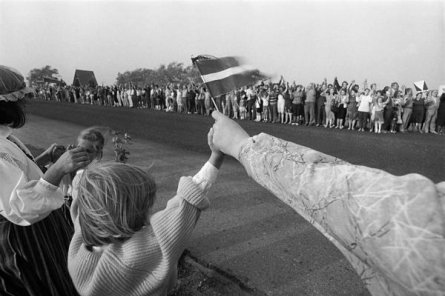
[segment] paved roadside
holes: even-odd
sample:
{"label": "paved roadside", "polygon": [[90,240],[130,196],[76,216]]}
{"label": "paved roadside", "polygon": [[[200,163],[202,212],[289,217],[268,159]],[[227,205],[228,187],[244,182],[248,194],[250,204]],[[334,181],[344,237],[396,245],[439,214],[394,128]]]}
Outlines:
{"label": "paved roadside", "polygon": [[[190,241],[185,262],[190,269],[185,269],[184,274],[189,270],[199,270],[204,277],[193,280],[193,276],[188,278],[192,281],[188,283],[185,274],[180,285],[193,287],[187,291],[179,291],[177,295],[369,295],[367,291],[350,265],[337,249],[313,227],[291,209],[279,201],[268,192],[247,177],[242,167],[236,162],[230,159],[224,163],[216,183],[210,193],[211,207],[202,213],[200,220]],[[133,144],[127,147],[130,151],[129,163],[136,164],[143,167],[149,167],[159,186],[156,209],[162,209],[168,200],[175,194],[177,183],[182,175],[194,175],[206,161],[209,153],[194,152],[147,141],[140,139],[134,139]],[[15,132],[24,142],[38,148],[44,148],[55,142],[61,144],[74,143],[79,132],[84,126],[52,120],[30,114],[28,124]],[[113,160],[114,156],[112,144],[107,143],[104,155],[104,161]]]}

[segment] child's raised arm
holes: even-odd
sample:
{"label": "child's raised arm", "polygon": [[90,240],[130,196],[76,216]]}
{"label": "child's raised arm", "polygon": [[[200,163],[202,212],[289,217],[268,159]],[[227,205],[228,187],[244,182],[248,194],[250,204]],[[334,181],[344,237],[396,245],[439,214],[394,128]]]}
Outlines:
{"label": "child's raised arm", "polygon": [[214,146],[213,141],[213,132],[214,134],[213,127],[212,127],[209,132],[208,135],[208,144],[212,152],[212,153],[209,159],[209,163],[211,163],[215,168],[220,169],[221,166],[224,160],[224,153],[223,153],[218,149]]}

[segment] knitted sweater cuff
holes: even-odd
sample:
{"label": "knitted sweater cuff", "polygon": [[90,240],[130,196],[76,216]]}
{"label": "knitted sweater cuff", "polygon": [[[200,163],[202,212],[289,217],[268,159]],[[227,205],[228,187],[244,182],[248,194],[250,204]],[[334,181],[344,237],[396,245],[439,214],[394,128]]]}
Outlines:
{"label": "knitted sweater cuff", "polygon": [[209,205],[209,200],[205,196],[203,190],[196,184],[192,181],[192,177],[181,177],[180,181],[178,186],[177,195],[181,197],[192,205],[201,210],[206,209]]}

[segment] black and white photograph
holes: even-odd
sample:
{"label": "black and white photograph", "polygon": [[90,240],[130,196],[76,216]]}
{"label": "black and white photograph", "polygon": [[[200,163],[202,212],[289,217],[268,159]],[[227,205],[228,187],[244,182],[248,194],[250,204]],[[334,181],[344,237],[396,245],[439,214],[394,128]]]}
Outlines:
{"label": "black and white photograph", "polygon": [[0,296],[149,296],[445,296],[445,0],[292,0],[129,0],[0,0]]}

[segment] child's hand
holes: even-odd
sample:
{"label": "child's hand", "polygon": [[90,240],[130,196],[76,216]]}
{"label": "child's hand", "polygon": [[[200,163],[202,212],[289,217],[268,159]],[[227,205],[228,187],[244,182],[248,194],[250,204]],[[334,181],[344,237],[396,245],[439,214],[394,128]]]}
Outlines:
{"label": "child's hand", "polygon": [[212,126],[208,134],[208,143],[209,147],[212,152],[211,156],[210,157],[209,162],[219,170],[224,160],[224,155],[226,155],[222,152],[214,145],[213,141],[213,137],[214,131]]}
{"label": "child's hand", "polygon": [[86,167],[91,161],[89,158],[87,153],[83,147],[76,147],[75,149],[69,150],[62,154],[58,160],[54,163],[53,167],[58,170],[64,175],[72,172],[80,168]]}
{"label": "child's hand", "polygon": [[214,133],[213,127],[211,127],[209,132],[207,136],[208,138],[208,143],[209,147],[212,152],[212,153],[219,154],[223,154],[216,146],[213,141],[213,137]]}
{"label": "child's hand", "polygon": [[52,156],[53,150],[59,145],[55,143],[54,143],[44,151],[41,156],[43,156],[49,160],[47,161],[51,161],[52,163]]}
{"label": "child's hand", "polygon": [[212,116],[215,120],[215,124],[213,125],[212,138],[212,142],[217,149],[224,153],[233,157],[237,159],[240,148],[249,138],[249,136],[247,133],[239,124],[218,112],[219,111],[213,111]]}
{"label": "child's hand", "polygon": [[53,161],[53,150],[59,146],[55,143],[54,143],[42,153],[38,156],[35,158],[35,162],[40,166],[42,166],[46,165],[51,162],[55,163],[54,162],[56,161]]}
{"label": "child's hand", "polygon": [[52,163],[55,163],[66,150],[66,148],[62,145],[58,145],[54,144],[49,148],[52,148],[50,152],[50,159]]}

